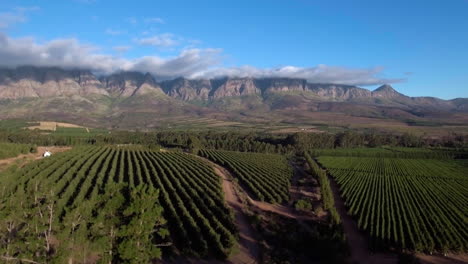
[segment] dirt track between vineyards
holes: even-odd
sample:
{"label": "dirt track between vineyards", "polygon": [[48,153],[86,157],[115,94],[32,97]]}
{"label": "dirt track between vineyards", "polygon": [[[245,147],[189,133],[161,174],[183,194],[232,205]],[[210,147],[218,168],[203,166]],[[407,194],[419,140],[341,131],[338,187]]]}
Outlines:
{"label": "dirt track between vineyards", "polygon": [[251,226],[243,210],[244,206],[243,202],[232,181],[233,178],[226,169],[207,159],[199,156],[195,156],[198,158],[211,165],[217,175],[221,177],[222,181],[222,187],[225,197],[226,202],[233,210],[235,217],[235,223],[239,230],[239,239],[238,252],[232,255],[227,262],[234,263],[251,264],[256,263],[260,263],[261,255],[261,251],[258,242],[258,236],[255,231]]}
{"label": "dirt track between vineyards", "polygon": [[227,169],[203,157],[197,156],[200,159],[211,165],[214,169],[214,171],[222,180],[222,187],[225,194],[225,199],[227,203],[234,211],[236,218],[236,225],[238,226],[240,239],[239,244],[239,253],[232,256],[229,261],[233,263],[259,263],[259,258],[261,254],[258,243],[257,235],[247,220],[243,210],[248,204],[257,210],[275,213],[282,216],[295,219],[308,230],[309,227],[302,222],[305,220],[317,220],[317,217],[309,215],[304,215],[299,213],[292,208],[288,206],[276,204],[272,204],[265,202],[257,201],[251,198],[246,190],[239,190],[240,188],[237,184],[233,182],[234,177],[232,175]]}

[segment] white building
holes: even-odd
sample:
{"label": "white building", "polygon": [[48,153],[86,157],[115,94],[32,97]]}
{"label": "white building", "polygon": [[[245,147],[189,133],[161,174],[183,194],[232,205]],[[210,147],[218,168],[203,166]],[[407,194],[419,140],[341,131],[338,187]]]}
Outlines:
{"label": "white building", "polygon": [[45,151],[43,155],[43,157],[49,157],[53,154],[49,151]]}

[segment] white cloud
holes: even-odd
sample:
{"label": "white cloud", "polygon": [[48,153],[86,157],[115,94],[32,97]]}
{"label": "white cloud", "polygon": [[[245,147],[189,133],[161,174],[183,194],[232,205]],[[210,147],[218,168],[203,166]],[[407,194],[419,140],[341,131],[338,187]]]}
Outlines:
{"label": "white cloud", "polygon": [[12,26],[13,25],[20,23],[24,23],[28,21],[27,14],[29,12],[36,11],[40,9],[40,8],[36,6],[32,6],[24,7],[20,6],[19,7],[15,7],[12,11],[8,12],[4,12],[0,13],[0,29],[4,29]]}
{"label": "white cloud", "polygon": [[219,56],[222,50],[214,49],[197,49],[183,50],[179,55],[165,58],[156,56],[148,56],[132,59],[126,59],[119,56],[100,54],[97,47],[90,45],[84,44],[73,38],[69,39],[58,39],[42,43],[38,43],[32,38],[11,38],[0,32],[0,66],[14,67],[24,65],[47,66],[57,66],[67,68],[83,68],[92,70],[99,73],[111,73],[119,70],[149,72],[159,79],[169,79],[184,76],[190,76],[214,66],[220,63]]}
{"label": "white cloud", "polygon": [[165,24],[165,21],[161,18],[157,17],[153,17],[151,18],[146,18],[145,21],[146,23],[150,23]]}
{"label": "white cloud", "polygon": [[111,35],[114,36],[123,34],[127,33],[124,31],[116,30],[109,28],[107,30],[106,28],[105,34]]}
{"label": "white cloud", "polygon": [[135,42],[141,45],[144,45],[158,47],[171,47],[179,45],[179,41],[175,39],[175,35],[168,33],[163,33],[165,34],[156,35],[149,37],[137,39],[135,39]]}
{"label": "white cloud", "polygon": [[230,77],[245,77],[266,78],[270,77],[299,78],[308,80],[309,82],[318,83],[329,83],[355,85],[373,85],[385,83],[394,83],[404,81],[401,79],[397,79],[383,78],[378,76],[385,70],[381,67],[365,68],[354,68],[331,66],[321,64],[314,67],[303,67],[287,66],[272,68],[262,69],[250,66],[210,69],[206,71],[198,73],[191,78],[216,78],[229,76]]}
{"label": "white cloud", "polygon": [[256,77],[260,78],[269,77],[303,78],[316,83],[331,83],[357,85],[373,85],[403,81],[399,79],[381,78],[383,68],[379,67],[361,69],[321,65],[306,68],[290,66],[263,69],[250,66],[234,67],[222,67],[222,49],[184,49],[178,55],[171,57],[145,56],[132,59],[125,58],[120,55],[131,47],[119,46],[113,48],[120,54],[116,56],[99,53],[98,47],[82,43],[78,40],[73,38],[67,39],[57,39],[42,43],[38,43],[34,38],[12,38],[0,32],[0,66],[14,67],[24,65],[47,66],[57,66],[67,68],[83,68],[92,70],[99,73],[110,73],[121,70],[130,71],[150,72],[158,79],[170,79],[183,76],[189,78],[244,77]]}
{"label": "white cloud", "polygon": [[167,58],[163,58],[151,56],[147,56],[134,60],[130,68],[130,70],[153,73],[158,79],[170,79],[183,76],[188,77],[196,75],[199,72],[210,68],[220,64],[221,62],[221,55],[222,50],[218,49],[191,49],[182,51],[178,56]]}
{"label": "white cloud", "polygon": [[122,53],[126,52],[131,49],[131,46],[114,46],[112,49],[117,52]]}

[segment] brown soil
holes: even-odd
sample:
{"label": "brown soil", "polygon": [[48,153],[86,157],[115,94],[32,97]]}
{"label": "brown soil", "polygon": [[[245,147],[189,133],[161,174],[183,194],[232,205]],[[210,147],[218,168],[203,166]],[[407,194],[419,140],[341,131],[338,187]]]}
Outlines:
{"label": "brown soil", "polygon": [[26,166],[25,165],[29,162],[43,158],[43,155],[46,150],[50,151],[53,155],[57,153],[66,151],[71,149],[72,148],[67,146],[65,147],[61,147],[53,146],[51,147],[39,146],[36,153],[21,154],[21,155],[14,157],[0,160],[0,171],[4,170],[5,169],[11,165],[15,163],[20,167]]}
{"label": "brown soil", "polygon": [[82,128],[82,126],[77,125],[69,123],[56,122],[46,121],[40,121],[38,126],[31,126],[27,128],[33,130],[37,128],[38,129],[43,130],[56,131],[57,127],[76,128]]}
{"label": "brown soil", "polygon": [[243,264],[260,263],[261,253],[258,243],[257,235],[249,223],[246,215],[245,215],[243,210],[244,206],[242,199],[236,189],[235,185],[232,181],[232,177],[228,171],[220,166],[204,158],[197,156],[199,158],[210,164],[214,169],[215,173],[221,177],[222,181],[222,186],[225,196],[226,203],[232,208],[235,216],[235,223],[239,230],[239,239],[238,252],[232,255],[227,261],[231,263],[245,263]]}
{"label": "brown soil", "polygon": [[232,256],[232,257],[228,259],[234,263],[258,263],[261,255],[260,250],[258,245],[257,236],[255,232],[249,223],[246,216],[243,212],[243,206],[242,202],[235,189],[231,179],[224,173],[220,169],[215,167],[215,172],[223,177],[222,185],[225,196],[226,201],[233,210],[235,214],[235,218],[236,224],[239,230],[239,253]]}
{"label": "brown soil", "polygon": [[434,255],[416,254],[416,256],[419,260],[421,264],[464,264],[468,263],[468,255],[466,254],[455,255],[453,254],[447,254],[447,256],[439,255]]}
{"label": "brown soil", "polygon": [[[300,225],[307,229],[311,229],[303,222],[309,220],[320,221],[320,217],[315,215],[302,213],[297,211],[290,205],[271,204],[266,202],[263,202],[252,199],[247,190],[243,188],[233,181],[234,178],[228,170],[205,158],[197,156],[199,158],[210,164],[214,169],[215,173],[221,177],[222,181],[222,187],[225,194],[226,201],[235,213],[236,220],[236,224],[239,229],[240,236],[239,247],[239,253],[233,255],[228,261],[232,263],[258,263],[261,255],[257,239],[256,233],[247,220],[244,211],[247,207],[251,210],[259,212],[271,212],[286,217],[296,219]],[[295,184],[291,184],[290,192],[296,192],[292,196],[299,198],[304,197],[304,190],[300,190]],[[306,172],[295,167],[295,177]]]}

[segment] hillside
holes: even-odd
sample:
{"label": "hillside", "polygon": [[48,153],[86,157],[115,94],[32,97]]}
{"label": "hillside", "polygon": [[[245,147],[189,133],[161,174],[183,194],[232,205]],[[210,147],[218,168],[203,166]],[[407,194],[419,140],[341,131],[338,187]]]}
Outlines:
{"label": "hillside", "polygon": [[[360,87],[347,85],[310,83],[303,79],[277,78],[265,78],[261,79],[249,78],[193,79],[178,78],[173,80],[157,81],[150,73],[128,72],[120,72],[109,75],[97,75],[88,70],[69,70],[53,67],[44,67],[22,66],[14,69],[0,68],[0,118],[26,118],[32,120],[46,120],[65,121],[92,126],[115,128],[161,128],[175,126],[181,121],[206,119],[244,124],[280,126],[287,124],[302,125],[318,124],[322,125],[344,127],[356,124],[366,124],[375,125],[376,118],[382,126],[415,125],[441,127],[448,125],[457,127],[466,125],[468,118],[467,98],[444,100],[432,97],[410,97],[398,92],[389,85],[384,85],[372,91]],[[344,124],[339,120],[347,120]]]}

